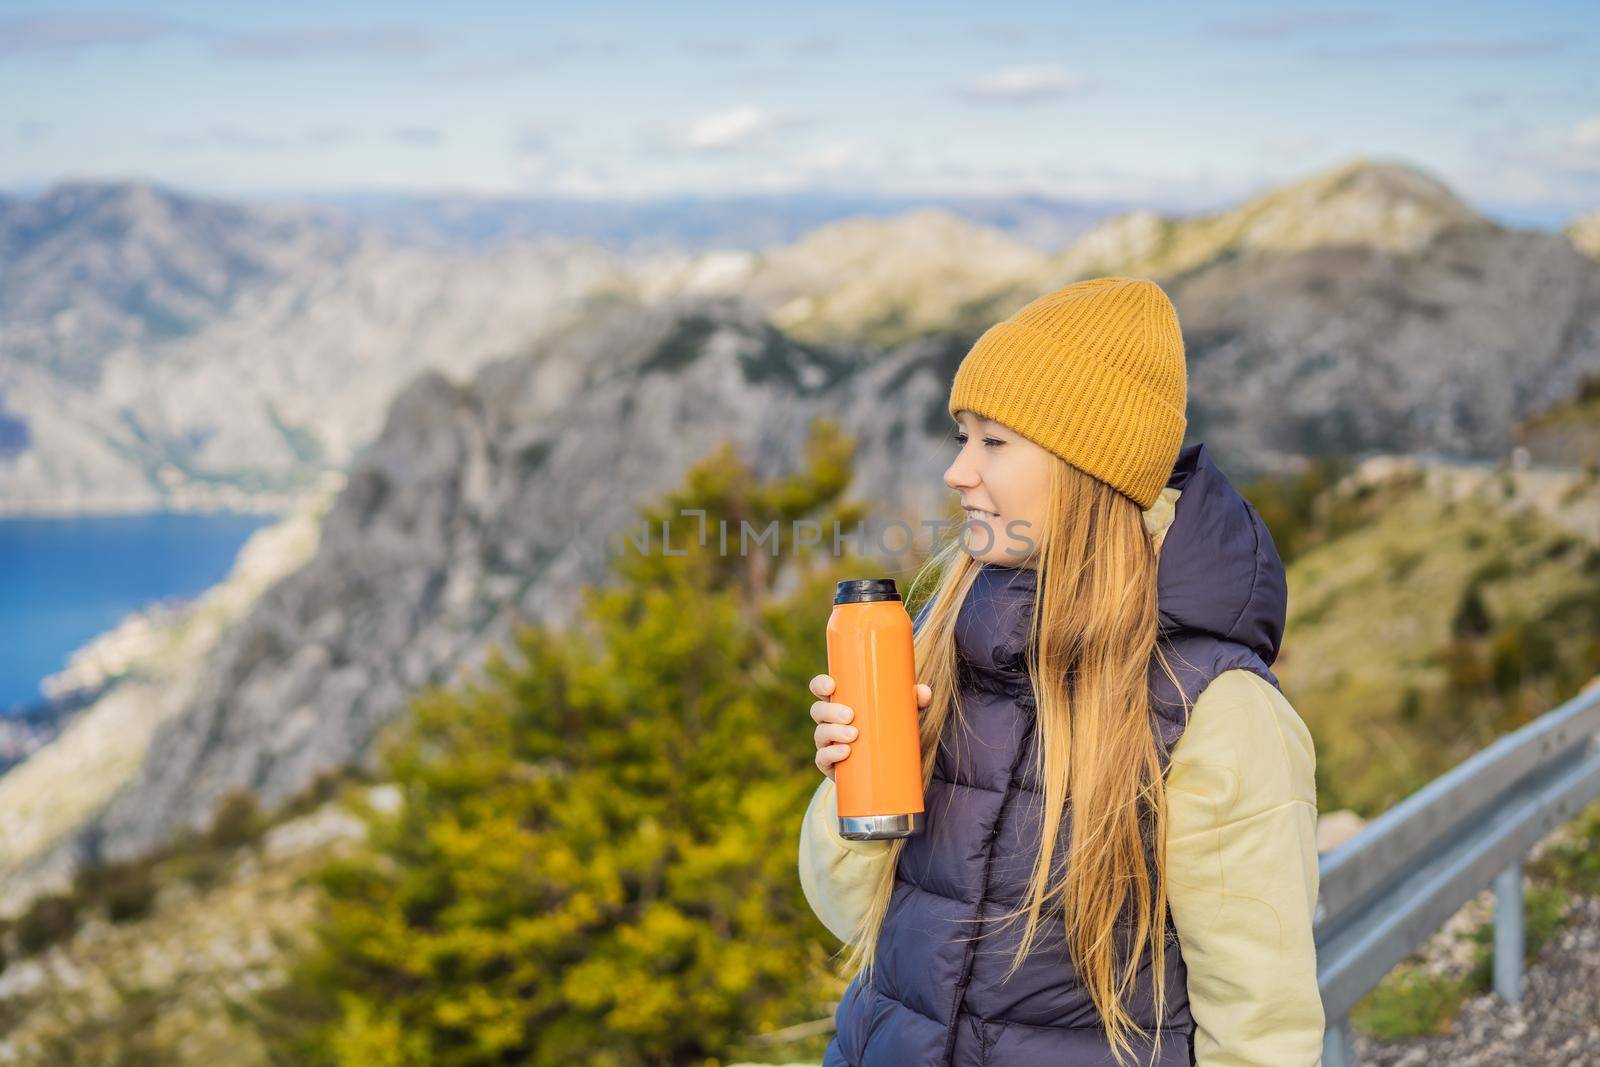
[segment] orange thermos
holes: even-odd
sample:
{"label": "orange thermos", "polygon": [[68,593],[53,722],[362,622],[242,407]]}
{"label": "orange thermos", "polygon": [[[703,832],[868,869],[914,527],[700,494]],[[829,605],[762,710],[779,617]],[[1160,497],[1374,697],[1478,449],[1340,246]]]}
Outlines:
{"label": "orange thermos", "polygon": [[851,579],[838,582],[834,605],[826,630],[829,671],[836,685],[831,700],[852,707],[857,734],[848,757],[834,765],[841,836],[847,839],[862,840],[908,837],[923,830],[925,816],[912,623],[892,579]]}

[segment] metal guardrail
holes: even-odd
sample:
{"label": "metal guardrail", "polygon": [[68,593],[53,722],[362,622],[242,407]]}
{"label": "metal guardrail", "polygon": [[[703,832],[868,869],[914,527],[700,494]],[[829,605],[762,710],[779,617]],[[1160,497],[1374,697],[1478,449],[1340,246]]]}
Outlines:
{"label": "metal guardrail", "polygon": [[1523,950],[1522,860],[1537,842],[1600,795],[1600,687],[1593,687],[1484,749],[1368,824],[1358,835],[1322,857],[1315,926],[1319,979],[1327,1022],[1323,1067],[1355,1067],[1348,1017],[1352,1006],[1482,889],[1494,885],[1494,988],[1510,1002],[1520,1000]]}

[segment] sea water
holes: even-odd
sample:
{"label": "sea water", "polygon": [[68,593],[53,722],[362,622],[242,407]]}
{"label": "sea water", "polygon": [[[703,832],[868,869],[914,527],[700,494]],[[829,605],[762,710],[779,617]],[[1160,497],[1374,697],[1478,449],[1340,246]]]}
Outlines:
{"label": "sea water", "polygon": [[161,512],[122,516],[0,518],[0,715],[42,700],[40,680],[64,667],[71,652],[116,625],[125,615],[155,601],[192,598],[227,575],[239,548],[254,530],[275,520],[267,514]]}

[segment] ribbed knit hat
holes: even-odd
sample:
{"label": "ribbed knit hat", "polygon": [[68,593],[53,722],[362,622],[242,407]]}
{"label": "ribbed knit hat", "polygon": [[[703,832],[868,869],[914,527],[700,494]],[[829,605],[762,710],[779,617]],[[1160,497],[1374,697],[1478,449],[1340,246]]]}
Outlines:
{"label": "ribbed knit hat", "polygon": [[1161,286],[1147,279],[1104,277],[1077,282],[1036,299],[986,331],[975,343],[956,371],[949,400],[951,416],[963,408],[1002,423],[1089,474],[1115,487],[1146,509],[1153,505],[1171,474],[1186,431],[1187,380],[1183,340],[1176,312]]}

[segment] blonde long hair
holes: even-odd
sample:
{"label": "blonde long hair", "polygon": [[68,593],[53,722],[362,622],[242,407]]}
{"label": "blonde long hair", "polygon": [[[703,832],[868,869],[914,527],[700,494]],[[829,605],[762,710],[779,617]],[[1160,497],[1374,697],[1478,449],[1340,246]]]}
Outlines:
{"label": "blonde long hair", "polygon": [[[1043,529],[1034,534],[1038,571],[1028,651],[1038,730],[1034,769],[1044,798],[1040,845],[1027,892],[1018,908],[996,918],[1008,924],[1026,918],[1023,933],[1007,979],[1019,968],[1040,932],[1041,919],[1057,908],[1065,919],[1068,947],[1080,981],[1092,997],[1116,1059],[1132,1047],[1129,1032],[1142,1032],[1123,1002],[1137,979],[1141,950],[1118,956],[1117,925],[1131,914],[1132,946],[1150,948],[1156,1020],[1164,1016],[1166,931],[1165,790],[1157,740],[1151,729],[1148,672],[1152,654],[1171,678],[1172,672],[1158,642],[1157,557],[1136,502],[1063,460],[1053,465]],[[956,617],[980,566],[953,537],[915,574],[911,591],[933,583],[933,603],[915,639],[916,676],[934,691],[921,720],[924,786],[930,782],[941,737],[960,709],[955,636]],[[870,973],[876,962],[876,944],[892,895],[903,840],[895,840],[868,907],[847,947],[844,968],[850,977]],[[1069,796],[1073,812],[1065,878],[1051,869]]]}

